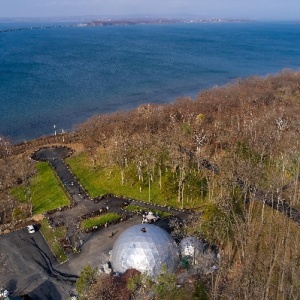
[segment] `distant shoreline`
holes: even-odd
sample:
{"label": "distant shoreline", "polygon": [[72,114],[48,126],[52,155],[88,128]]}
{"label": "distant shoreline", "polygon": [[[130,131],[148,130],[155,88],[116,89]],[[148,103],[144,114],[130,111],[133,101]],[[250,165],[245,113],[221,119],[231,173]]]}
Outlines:
{"label": "distant shoreline", "polygon": [[241,19],[211,18],[195,18],[191,19],[165,18],[143,18],[139,19],[131,18],[127,19],[120,19],[112,20],[114,19],[98,20],[84,23],[80,23],[76,26],[103,26],[124,25],[128,25],[151,24],[166,24],[187,23],[240,23],[255,22],[252,20]]}
{"label": "distant shoreline", "polygon": [[[30,26],[26,26],[11,28],[0,29],[0,33],[16,31],[46,29],[56,28],[71,27],[84,27],[107,26],[119,26],[151,24],[180,24],[185,23],[189,24],[202,23],[248,23],[255,22],[254,20],[240,19],[207,18],[184,19],[172,18],[141,18],[137,19],[135,18],[113,19],[106,19],[83,22],[78,23],[73,21],[71,25],[69,21],[51,21],[57,23],[63,23],[61,24],[49,25]],[[0,18],[0,23],[7,23],[14,22],[18,23],[22,21],[18,20],[8,20],[4,21]],[[23,22],[32,24],[44,21],[34,21],[24,20]],[[48,20],[43,22],[52,23]],[[63,24],[64,23],[69,23],[67,24]]]}

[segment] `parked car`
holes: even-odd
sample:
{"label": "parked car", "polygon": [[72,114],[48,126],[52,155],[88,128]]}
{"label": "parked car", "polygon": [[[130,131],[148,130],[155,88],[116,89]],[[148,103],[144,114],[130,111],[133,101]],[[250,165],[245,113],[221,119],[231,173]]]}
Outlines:
{"label": "parked car", "polygon": [[1,288],[0,289],[0,295],[1,299],[3,298],[7,299],[9,298],[5,298],[9,296],[9,291],[5,289]]}
{"label": "parked car", "polygon": [[36,230],[35,229],[34,225],[29,225],[27,226],[26,226],[29,233],[35,233]]}

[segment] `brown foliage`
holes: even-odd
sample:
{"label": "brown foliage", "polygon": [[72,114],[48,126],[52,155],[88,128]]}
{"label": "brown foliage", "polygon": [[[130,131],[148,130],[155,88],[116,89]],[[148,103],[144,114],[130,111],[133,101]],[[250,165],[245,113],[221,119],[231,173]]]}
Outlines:
{"label": "brown foliage", "polygon": [[[145,142],[149,140],[149,144],[156,144],[157,139],[166,146],[179,144],[192,150],[196,149],[195,136],[202,133],[206,134],[206,155],[211,155],[219,149],[223,149],[233,145],[238,141],[245,140],[259,151],[263,151],[269,154],[277,154],[289,148],[297,146],[295,138],[299,132],[299,121],[297,117],[300,113],[299,96],[300,73],[284,72],[276,76],[271,76],[264,79],[254,77],[240,81],[234,84],[202,92],[198,95],[194,101],[188,98],[181,98],[171,104],[159,105],[143,105],[132,111],[94,117],[79,127],[80,136],[82,136],[82,142],[88,146],[91,142],[111,148],[119,147],[119,142],[123,139],[128,141],[128,147],[134,147],[135,140],[139,138]],[[203,122],[196,122],[198,114],[204,114]]]}
{"label": "brown foliage", "polygon": [[88,300],[92,299],[107,300],[129,300],[132,293],[132,291],[128,290],[127,285],[128,281],[132,278],[140,273],[139,271],[131,269],[126,271],[125,273],[120,276],[111,276],[103,275],[97,277],[95,282],[91,285],[84,299]]}
{"label": "brown foliage", "polygon": [[[34,163],[24,155],[19,155],[17,156],[11,156],[0,159],[0,218],[0,224],[18,220],[18,216],[21,218],[27,217],[31,213],[28,213],[27,209],[22,213],[17,213],[13,216],[14,209],[20,204],[11,196],[10,191],[11,188],[19,184],[23,184],[28,185],[30,176],[35,172]],[[15,211],[15,212],[19,211],[21,208]]]}

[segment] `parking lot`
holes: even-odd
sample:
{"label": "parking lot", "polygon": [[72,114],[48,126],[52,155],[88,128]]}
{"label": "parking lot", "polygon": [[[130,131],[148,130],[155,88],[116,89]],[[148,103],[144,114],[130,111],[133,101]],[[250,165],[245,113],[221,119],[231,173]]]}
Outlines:
{"label": "parking lot", "polygon": [[55,258],[40,232],[30,233],[24,228],[0,237],[0,286],[4,287],[15,295],[21,295],[29,293],[34,299],[67,299],[69,290],[71,289],[76,277],[71,274],[60,272],[58,263]]}
{"label": "parking lot", "polygon": [[71,254],[68,261],[63,264],[58,263],[39,231],[30,234],[25,228],[0,237],[0,286],[4,287],[15,295],[29,294],[33,299],[52,300],[68,299],[69,291],[75,291],[75,281],[83,267],[89,264],[96,268],[109,261],[109,252],[118,236],[127,228],[141,222],[141,218],[135,215],[132,219],[116,224],[110,226],[101,230],[87,234],[84,239],[82,248],[80,253]]}
{"label": "parking lot", "polygon": [[[29,294],[33,299],[44,300],[60,300],[69,299],[69,291],[75,291],[75,281],[83,267],[89,264],[94,267],[98,267],[109,261],[109,252],[113,247],[114,242],[122,232],[133,225],[141,223],[142,217],[136,215],[126,221],[111,225],[98,231],[86,234],[83,240],[83,244],[80,253],[69,254],[69,260],[62,264],[58,263],[39,231],[30,234],[25,228],[0,237],[0,286],[4,287],[10,291],[15,295]],[[159,220],[157,224],[163,226]]]}

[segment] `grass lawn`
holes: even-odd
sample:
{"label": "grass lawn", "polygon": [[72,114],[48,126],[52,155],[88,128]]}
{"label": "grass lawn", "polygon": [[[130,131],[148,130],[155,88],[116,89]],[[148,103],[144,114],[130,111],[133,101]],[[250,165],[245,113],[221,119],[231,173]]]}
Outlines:
{"label": "grass lawn", "polygon": [[11,191],[12,195],[16,197],[20,202],[25,202],[29,203],[31,196],[33,207],[33,213],[36,214],[42,213],[70,204],[69,199],[66,194],[55,174],[51,167],[47,163],[43,162],[39,162],[35,165],[38,171],[30,180],[30,187],[28,188],[22,186],[14,188]]}
{"label": "grass lawn", "polygon": [[[141,210],[144,211],[149,211],[149,209],[147,210],[147,209],[137,205],[129,205],[125,207],[124,206],[124,210],[129,211],[135,213],[137,213],[141,211]],[[159,216],[161,218],[165,218],[171,216],[171,214],[170,213],[158,210],[152,210],[151,208],[151,210],[154,214]]]}
{"label": "grass lawn", "polygon": [[88,192],[91,197],[94,198],[101,195],[105,194],[112,193],[112,190],[109,185],[105,184],[101,178],[103,174],[102,170],[96,170],[94,171],[91,163],[89,158],[85,154],[80,154],[80,155],[67,158],[66,161],[69,165],[73,173],[79,178],[80,182],[85,188]]}
{"label": "grass lawn", "polygon": [[[181,203],[177,202],[177,191],[169,192],[168,195],[168,199],[167,201],[164,194],[160,189],[158,179],[151,184],[150,197],[149,196],[149,190],[148,181],[142,183],[138,181],[137,174],[132,175],[133,171],[131,174],[125,172],[125,182],[123,186],[121,183],[121,172],[116,168],[102,168],[98,166],[94,171],[91,161],[87,155],[88,154],[81,153],[80,155],[74,156],[67,159],[67,162],[74,173],[88,192],[92,198],[106,194],[114,194],[120,197],[126,197],[156,204],[165,205],[176,207],[181,207]],[[186,208],[191,207],[191,203],[183,203]]]}
{"label": "grass lawn", "polygon": [[67,230],[65,226],[60,227],[56,229],[51,228],[47,220],[45,219],[44,219],[40,222],[41,226],[40,230],[48,243],[51,249],[54,253],[57,258],[60,262],[63,262],[67,260],[67,256],[64,251],[60,244],[59,240],[64,237],[66,236]]}
{"label": "grass lawn", "polygon": [[93,227],[94,226],[100,226],[105,224],[106,223],[110,224],[109,223],[115,220],[119,220],[121,217],[121,215],[114,213],[107,213],[102,215],[88,219],[85,220],[81,222],[81,228],[84,229],[88,229]]}

